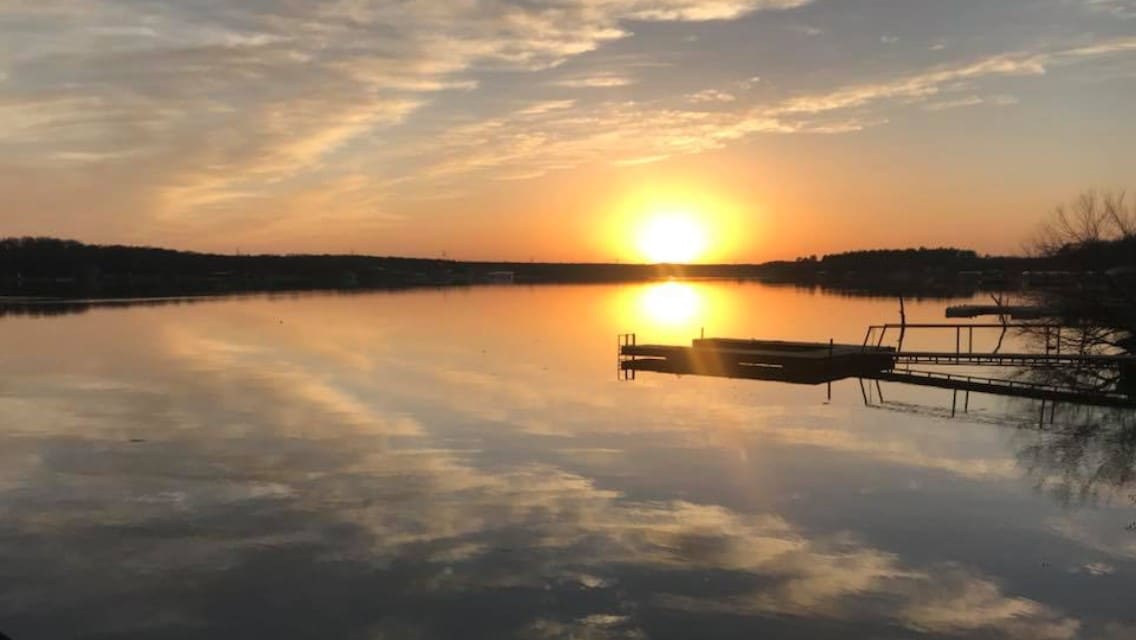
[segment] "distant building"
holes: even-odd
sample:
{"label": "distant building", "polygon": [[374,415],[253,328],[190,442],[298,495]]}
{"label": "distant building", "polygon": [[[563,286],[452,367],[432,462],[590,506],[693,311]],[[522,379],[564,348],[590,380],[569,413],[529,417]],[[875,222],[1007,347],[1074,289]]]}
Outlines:
{"label": "distant building", "polygon": [[1027,289],[1037,287],[1075,284],[1078,275],[1067,271],[1024,271],[1022,274],[1022,286]]}
{"label": "distant building", "polygon": [[514,271],[493,271],[486,274],[486,282],[493,284],[514,284]]}

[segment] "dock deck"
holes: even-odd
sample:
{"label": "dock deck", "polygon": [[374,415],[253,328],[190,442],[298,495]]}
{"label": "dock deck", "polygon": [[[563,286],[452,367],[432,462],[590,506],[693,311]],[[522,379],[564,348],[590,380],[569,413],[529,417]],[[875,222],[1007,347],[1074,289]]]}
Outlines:
{"label": "dock deck", "polygon": [[864,376],[892,369],[896,365],[894,348],[844,344],[714,338],[695,339],[690,346],[636,344],[632,336],[623,338],[620,347],[620,369],[625,372],[644,371],[774,380],[804,384],[817,384],[857,376]]}

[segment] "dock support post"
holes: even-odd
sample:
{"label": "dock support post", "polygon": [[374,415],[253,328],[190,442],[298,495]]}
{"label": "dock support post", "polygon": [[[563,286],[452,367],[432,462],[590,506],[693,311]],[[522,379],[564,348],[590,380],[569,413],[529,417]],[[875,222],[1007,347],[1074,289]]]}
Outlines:
{"label": "dock support post", "polygon": [[827,400],[831,403],[832,397],[832,363],[834,344],[834,339],[830,338],[828,354],[828,361],[827,366],[828,370],[827,395]]}
{"label": "dock support post", "polygon": [[902,351],[906,328],[906,317],[904,301],[903,297],[900,295],[899,300],[900,310],[899,308],[901,325],[900,326],[900,332],[897,344],[897,351]]}

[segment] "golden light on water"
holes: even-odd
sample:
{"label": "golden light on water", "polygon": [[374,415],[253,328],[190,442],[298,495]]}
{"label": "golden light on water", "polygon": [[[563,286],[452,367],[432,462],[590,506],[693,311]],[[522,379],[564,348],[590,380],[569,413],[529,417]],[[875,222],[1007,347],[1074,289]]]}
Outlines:
{"label": "golden light on water", "polygon": [[640,300],[642,316],[653,324],[667,326],[685,325],[700,315],[704,301],[697,289],[689,284],[674,281],[652,285],[644,291]]}
{"label": "golden light on water", "polygon": [[619,331],[636,332],[641,341],[682,344],[698,336],[704,328],[708,334],[715,331],[725,334],[733,329],[735,300],[728,286],[717,283],[667,281],[622,288],[613,298]]}

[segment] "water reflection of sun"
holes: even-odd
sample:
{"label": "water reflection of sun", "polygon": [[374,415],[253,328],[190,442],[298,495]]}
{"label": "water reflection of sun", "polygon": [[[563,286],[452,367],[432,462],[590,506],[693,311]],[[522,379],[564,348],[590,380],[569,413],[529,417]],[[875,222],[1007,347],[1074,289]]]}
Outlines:
{"label": "water reflection of sun", "polygon": [[691,285],[673,281],[650,286],[644,291],[640,300],[641,311],[644,318],[654,324],[667,326],[684,325],[699,315],[703,300],[699,292]]}
{"label": "water reflection of sun", "polygon": [[730,323],[729,309],[732,305],[729,292],[717,284],[674,281],[668,281],[642,285],[630,286],[621,290],[617,298],[618,325],[621,331],[637,333],[641,339],[672,343],[685,343],[699,335],[702,329],[709,331],[726,329]]}

